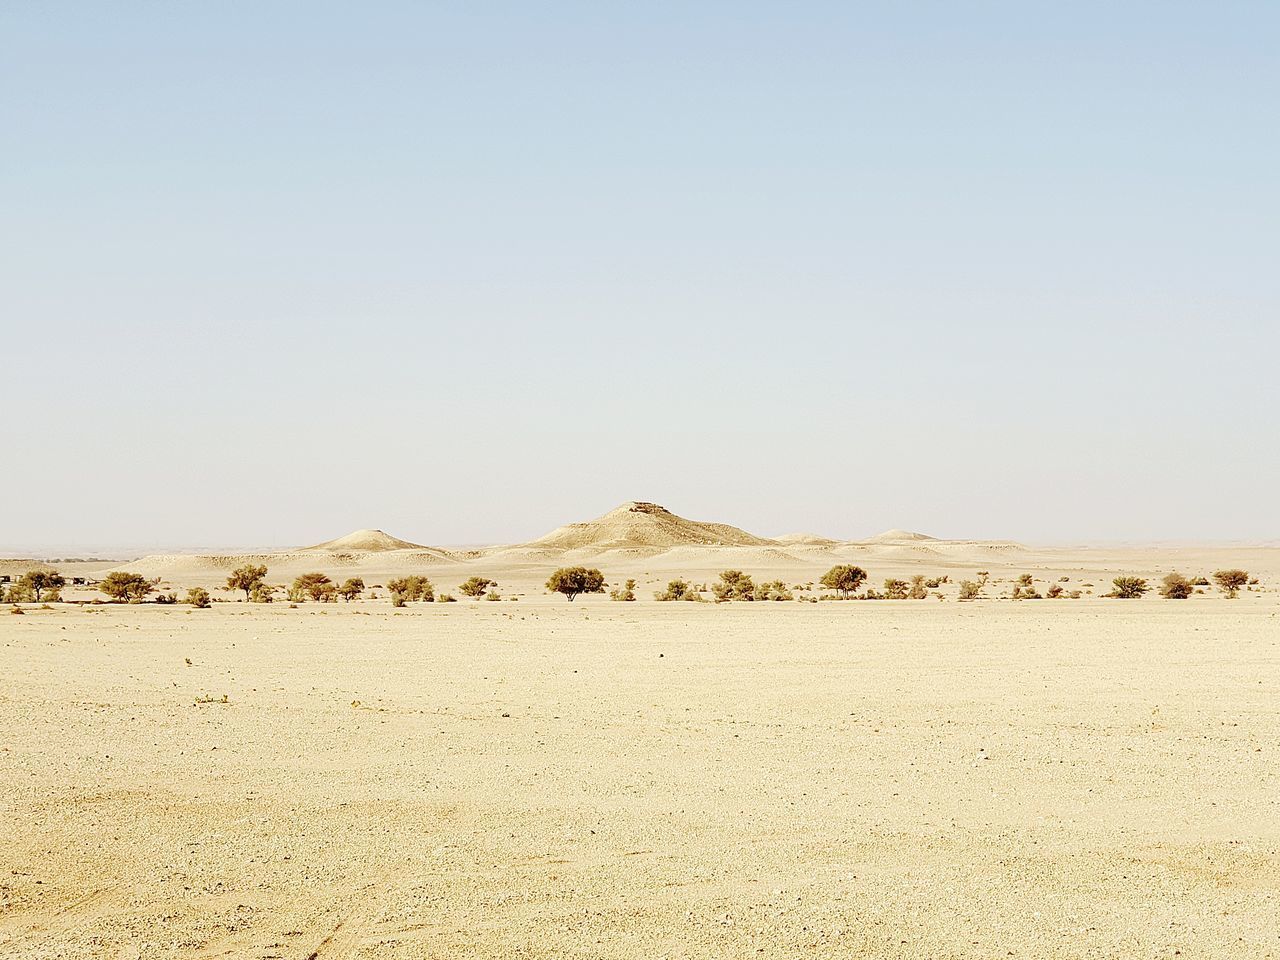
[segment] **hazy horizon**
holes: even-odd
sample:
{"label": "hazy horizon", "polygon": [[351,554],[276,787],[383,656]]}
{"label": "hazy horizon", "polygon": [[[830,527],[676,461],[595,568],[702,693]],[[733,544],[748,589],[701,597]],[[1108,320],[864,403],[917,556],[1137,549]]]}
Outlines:
{"label": "hazy horizon", "polygon": [[[373,529],[423,546],[459,549],[491,547],[523,543],[551,532],[552,526],[525,535],[488,540],[464,540],[446,541],[407,534],[403,531],[374,525],[300,538],[286,542],[250,541],[233,542],[216,540],[202,543],[154,541],[149,543],[140,541],[115,543],[89,541],[22,545],[0,549],[0,559],[37,559],[55,557],[76,558],[127,559],[157,552],[196,554],[204,552],[225,552],[283,551],[311,546],[359,531]],[[1099,539],[1084,541],[1023,541],[1023,546],[1051,548],[1099,547],[1106,548],[1145,547],[1280,547],[1280,541],[1264,538],[1188,538],[1132,539]],[[745,527],[730,517],[684,515],[674,508],[676,514],[692,520],[731,524],[768,539],[803,533],[829,537],[834,540],[853,541],[865,540],[892,529],[907,529],[900,526],[844,532],[817,528],[801,530]],[[942,540],[1009,541],[1014,539],[997,535],[950,533],[913,529],[912,533],[922,533]],[[564,520],[555,526],[595,519],[598,514]]]}
{"label": "hazy horizon", "polygon": [[1044,543],[1280,540],[1277,359],[1280,352],[1280,187],[1277,183],[1280,8],[1254,4],[906,4],[498,5],[265,3],[243,8],[53,2],[0,9],[0,77],[6,85],[0,319],[6,353],[2,552],[307,544],[371,525],[427,545],[524,541],[636,497],[771,536],[801,530],[849,539],[897,526],[940,536]]}

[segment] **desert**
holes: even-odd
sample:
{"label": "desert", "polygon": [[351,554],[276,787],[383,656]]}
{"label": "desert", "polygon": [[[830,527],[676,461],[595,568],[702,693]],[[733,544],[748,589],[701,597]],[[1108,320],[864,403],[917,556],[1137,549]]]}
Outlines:
{"label": "desert", "polygon": [[0,351],[0,960],[1280,960],[1280,123],[1280,3],[582,2],[42,0],[0,3]]}
{"label": "desert", "polygon": [[[1029,548],[1011,542],[939,541],[898,531],[852,543],[822,536],[770,538],[685,519],[653,503],[634,502],[525,544],[451,552],[368,530],[311,547],[250,555],[145,557],[121,566],[157,581],[156,592],[207,587],[211,604],[106,601],[84,584],[0,618],[6,740],[0,759],[5,842],[0,955],[18,957],[426,957],[853,956],[888,957],[1273,956],[1280,945],[1280,774],[1280,608],[1275,547]],[[369,584],[356,599],[250,602],[223,581],[249,560],[268,566],[268,580],[312,571]],[[923,599],[803,602],[826,568],[843,561],[880,579],[946,578]],[[1232,600],[1214,585],[1183,599],[1106,597],[1114,577],[1210,572],[1246,566],[1253,580]],[[712,581],[726,568],[796,588],[793,601],[658,602],[669,580]],[[544,586],[552,569],[572,563],[600,567],[612,588],[634,579],[634,601],[585,592],[571,603]],[[437,602],[396,602],[384,585],[411,572],[432,581]],[[1023,574],[1039,589],[1073,587],[1056,599],[1011,600]],[[465,598],[456,587],[478,575],[503,602]],[[979,599],[960,601],[958,583],[987,574]],[[87,563],[78,575],[100,582],[110,571]]]}

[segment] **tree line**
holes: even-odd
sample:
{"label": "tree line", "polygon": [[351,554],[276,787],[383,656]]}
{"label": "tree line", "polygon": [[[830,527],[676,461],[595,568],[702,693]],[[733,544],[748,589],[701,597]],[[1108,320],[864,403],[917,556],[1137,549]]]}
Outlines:
{"label": "tree line", "polygon": [[[321,572],[302,573],[288,587],[267,584],[267,566],[247,563],[233,570],[226,579],[225,591],[243,593],[245,602],[271,603],[281,591],[290,603],[351,601],[378,595],[358,576],[338,582]],[[781,580],[756,582],[750,574],[732,569],[721,572],[716,583],[696,585],[680,578],[669,581],[665,589],[653,593],[656,601],[707,601],[706,592],[717,602],[744,601],[789,601],[812,589],[813,583],[788,586]],[[831,567],[818,581],[819,586],[833,593],[821,596],[803,596],[799,599],[921,600],[931,595],[943,599],[938,590],[950,577],[886,578],[880,591],[865,585],[869,574],[857,565],[842,564]],[[98,590],[114,602],[139,603],[152,598],[159,603],[178,603],[177,594],[156,593],[162,581],[131,572],[113,570],[98,585]],[[11,603],[59,601],[67,579],[56,570],[30,570],[0,595],[0,601]],[[573,602],[579,595],[604,593],[608,583],[598,568],[575,566],[556,569],[545,583],[546,589]],[[409,575],[388,581],[385,587],[394,606],[402,607],[411,602],[455,602],[450,593],[438,593],[427,576]],[[1021,574],[1016,580],[1008,598],[1016,600],[1079,598],[1082,591],[1063,588],[1066,576],[1040,593],[1031,574]],[[1193,580],[1176,571],[1163,577],[1157,593],[1166,599],[1187,599],[1211,584],[1203,575]],[[1226,598],[1236,598],[1241,590],[1259,583],[1246,571],[1234,568],[1215,571],[1212,578]],[[1146,578],[1124,575],[1115,578],[1107,598],[1140,599],[1153,589]],[[496,580],[473,575],[457,587],[461,594],[472,599],[501,600]],[[964,602],[982,598],[990,574],[981,571],[978,581],[962,580],[957,597]],[[204,587],[191,587],[182,601],[200,609],[210,607],[213,598]],[[611,600],[636,601],[636,580],[630,579],[609,591]]]}

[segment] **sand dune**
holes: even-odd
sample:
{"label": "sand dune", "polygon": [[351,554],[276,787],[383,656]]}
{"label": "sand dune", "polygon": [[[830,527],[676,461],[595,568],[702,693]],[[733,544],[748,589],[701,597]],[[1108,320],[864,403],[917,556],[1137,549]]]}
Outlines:
{"label": "sand dune", "polygon": [[634,501],[625,503],[595,520],[569,524],[531,542],[530,546],[542,546],[567,550],[588,548],[627,547],[651,547],[666,548],[691,544],[714,545],[755,545],[771,543],[769,539],[756,536],[730,525],[687,520],[654,503]]}
{"label": "sand dune", "polygon": [[777,543],[789,546],[795,545],[808,546],[829,547],[838,545],[841,541],[810,533],[799,532],[788,534],[775,538]]}
{"label": "sand dune", "polygon": [[921,533],[894,528],[868,538],[864,542],[876,543],[881,542],[933,541],[937,538]]}
{"label": "sand dune", "polygon": [[342,537],[309,547],[303,548],[303,552],[324,551],[341,553],[354,552],[384,552],[398,550],[407,550],[429,549],[420,544],[412,543],[392,536],[381,530],[373,529],[361,529]]}
{"label": "sand dune", "polygon": [[[168,589],[199,585],[211,589],[223,586],[230,570],[247,563],[266,565],[269,583],[285,584],[301,573],[319,570],[337,579],[358,576],[373,585],[410,572],[429,576],[442,590],[451,590],[473,573],[499,581],[505,595],[545,598],[545,579],[557,566],[581,564],[600,568],[611,583],[633,576],[646,585],[681,576],[707,583],[727,568],[741,569],[760,580],[780,578],[794,584],[815,581],[836,562],[862,565],[872,585],[890,577],[948,574],[951,579],[939,592],[954,600],[960,579],[977,579],[980,571],[990,571],[994,582],[1028,572],[1047,581],[1069,576],[1084,592],[1086,601],[1101,599],[1113,577],[1125,573],[1157,579],[1172,570],[1199,576],[1227,566],[1240,566],[1267,577],[1280,571],[1280,550],[1259,546],[1186,546],[1028,547],[1009,540],[944,540],[905,530],[891,530],[864,541],[838,541],[808,533],[767,540],[726,524],[691,521],[651,502],[629,502],[597,519],[568,525],[530,542],[483,548],[452,549],[414,545],[381,530],[363,530],[307,548],[215,554],[166,554],[149,556],[113,567],[161,579]],[[97,595],[91,587],[66,590],[68,599],[89,599]],[[29,561],[8,561],[6,569],[18,574],[35,565]],[[993,599],[1009,591],[993,585],[986,594]]]}

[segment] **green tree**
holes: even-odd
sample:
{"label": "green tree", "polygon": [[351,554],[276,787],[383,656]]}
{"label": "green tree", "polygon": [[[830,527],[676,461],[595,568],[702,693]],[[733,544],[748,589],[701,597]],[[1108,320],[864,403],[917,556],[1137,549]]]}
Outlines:
{"label": "green tree", "polygon": [[357,598],[361,595],[365,588],[365,584],[362,578],[348,578],[338,589],[338,594],[348,603]]}
{"label": "green tree", "polygon": [[337,591],[331,579],[325,574],[318,572],[303,573],[295,579],[289,593],[289,599],[293,602],[301,602],[309,599],[315,601],[327,601],[335,598]]}
{"label": "green tree", "polygon": [[227,590],[243,590],[247,603],[250,599],[255,587],[263,585],[267,574],[267,567],[263,565],[246,564],[232,571],[231,575],[227,579]]}
{"label": "green tree", "polygon": [[823,575],[819,582],[822,587],[837,591],[843,599],[848,599],[851,594],[858,589],[866,579],[867,575],[863,569],[857,566],[847,565],[838,565],[833,567]]}
{"label": "green tree", "polygon": [[140,602],[154,590],[159,581],[147,579],[140,574],[121,571],[116,571],[108,574],[99,585],[99,590],[116,602]]}
{"label": "green tree", "polygon": [[563,594],[571,602],[581,593],[603,593],[605,581],[603,574],[597,569],[578,566],[574,567],[557,569],[545,584],[548,590]]}
{"label": "green tree", "polygon": [[66,584],[65,578],[55,570],[51,571],[32,570],[25,573],[22,578],[18,581],[19,585],[29,590],[34,597],[36,602],[40,602],[44,591],[49,590],[55,592],[60,591]]}
{"label": "green tree", "polygon": [[388,581],[387,587],[392,595],[393,603],[398,596],[405,601],[419,601],[432,602],[434,598],[434,587],[427,577],[414,575]]}

